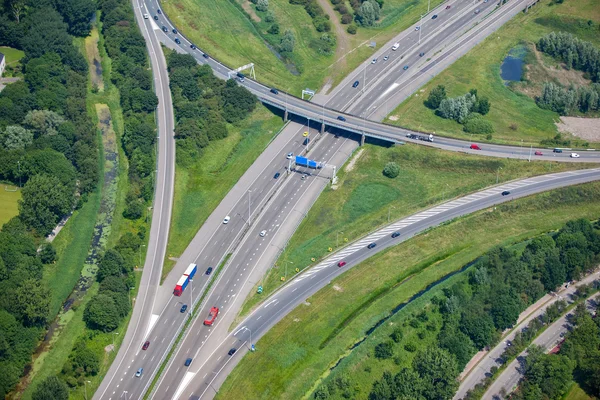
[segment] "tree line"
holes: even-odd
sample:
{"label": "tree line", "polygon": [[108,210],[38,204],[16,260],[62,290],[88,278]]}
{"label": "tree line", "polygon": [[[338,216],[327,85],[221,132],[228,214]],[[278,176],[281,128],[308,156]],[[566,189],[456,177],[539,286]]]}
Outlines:
{"label": "tree line", "polygon": [[600,82],[600,50],[594,47],[592,43],[584,41],[569,33],[563,32],[552,32],[542,37],[538,42],[537,48],[541,51],[564,62],[568,69],[572,68],[583,72],[594,82]]}
{"label": "tree line", "polygon": [[0,42],[23,51],[23,80],[7,85],[0,94],[0,180],[23,185],[18,215],[5,224],[0,232],[0,372],[0,397],[5,397],[15,386],[52,317],[50,307],[51,292],[43,280],[44,268],[56,261],[56,252],[51,244],[45,244],[43,240],[62,218],[87,199],[87,194],[97,187],[99,175],[97,130],[87,113],[86,105],[87,83],[87,64],[83,56],[73,45],[74,35],[85,36],[90,32],[90,20],[95,8],[94,1],[66,0],[31,2],[10,0],[0,3]]}
{"label": "tree line", "polygon": [[334,5],[334,9],[341,14],[341,24],[350,24],[347,29],[347,33],[354,34],[357,32],[357,26],[351,22],[355,21],[359,26],[372,27],[376,25],[380,18],[381,10],[384,4],[384,0],[352,0],[349,2],[352,9],[352,14],[343,0],[329,0]]}
{"label": "tree line", "polygon": [[[369,400],[416,399],[435,400],[452,398],[458,386],[457,376],[477,351],[495,345],[500,339],[502,331],[513,326],[516,322],[520,313],[548,292],[554,290],[565,281],[578,278],[600,261],[600,226],[585,220],[574,220],[556,232],[537,237],[529,241],[523,250],[501,247],[493,249],[481,257],[464,278],[435,294],[429,305],[394,328],[390,335],[373,347],[372,357],[383,361],[390,359],[403,367],[396,370],[387,370],[382,377],[374,382],[369,396]],[[339,394],[347,398],[355,396],[354,384],[350,375],[342,374],[317,388],[313,398],[324,399]],[[409,338],[404,334],[407,329],[418,332],[417,338]],[[429,345],[420,344],[419,340],[425,340]],[[441,327],[434,321],[441,319]],[[340,381],[348,380],[347,384],[341,385]],[[432,344],[430,335],[436,335]],[[431,318],[436,313],[440,318]]]}
{"label": "tree line", "polygon": [[207,64],[199,65],[191,55],[172,52],[167,55],[167,60],[173,101],[176,119],[175,136],[177,140],[177,162],[183,165],[188,165],[198,158],[211,141],[222,139],[228,136],[228,129],[227,124],[234,124],[244,119],[255,109],[257,101],[254,95],[231,79],[226,81],[217,78]]}
{"label": "tree line", "polygon": [[548,109],[563,115],[572,115],[577,112],[586,113],[592,111],[596,111],[600,110],[600,83],[592,83],[589,87],[583,86],[566,88],[552,82],[546,82],[543,86],[542,93],[536,100],[537,105],[541,108]]}

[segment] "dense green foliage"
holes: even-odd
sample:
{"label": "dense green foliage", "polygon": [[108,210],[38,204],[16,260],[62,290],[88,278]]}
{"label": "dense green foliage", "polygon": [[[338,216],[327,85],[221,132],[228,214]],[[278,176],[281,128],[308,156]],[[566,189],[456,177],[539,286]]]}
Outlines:
{"label": "dense green foliage", "polygon": [[543,85],[542,94],[536,100],[537,105],[541,108],[552,110],[562,115],[572,115],[577,111],[584,113],[591,111],[596,111],[600,109],[600,83],[594,83],[587,87],[583,86],[564,88],[557,84],[551,82],[547,82]]}
{"label": "dense green foliage", "polygon": [[537,46],[539,50],[564,62],[567,68],[572,68],[586,73],[593,82],[600,82],[600,50],[594,47],[592,43],[584,41],[569,33],[561,32],[552,32],[540,38]]}
{"label": "dense green foliage", "polygon": [[400,168],[398,164],[394,162],[388,162],[384,167],[383,171],[383,175],[389,178],[395,178],[399,175],[400,171]]}
{"label": "dense green foliage", "polygon": [[177,161],[184,166],[199,156],[200,152],[212,141],[224,138],[228,136],[227,123],[236,123],[247,117],[256,108],[256,98],[244,87],[237,85],[236,80],[223,81],[214,76],[209,65],[198,65],[191,55],[183,55],[173,52],[168,55],[167,59],[176,118],[175,136],[177,140]]}
{"label": "dense green foliage", "polygon": [[[450,399],[458,385],[456,379],[459,373],[476,351],[496,343],[502,331],[514,325],[520,313],[529,305],[567,280],[576,279],[598,262],[600,251],[600,232],[586,220],[570,221],[556,233],[540,236],[530,241],[521,254],[507,248],[497,248],[484,255],[475,265],[468,277],[445,289],[442,295],[435,298],[429,312],[424,311],[414,317],[408,324],[415,328],[425,324],[428,330],[428,314],[438,312],[442,316],[443,324],[437,338],[437,346],[417,351],[410,368],[402,368],[394,374],[386,372],[381,380],[375,381],[370,396],[371,400],[398,399]],[[379,359],[393,358],[394,354],[394,342],[403,345],[406,350],[412,352],[416,350],[414,344],[403,339],[398,327],[392,336],[393,341],[387,340],[377,345],[373,355]],[[557,316],[565,306],[561,303],[556,310],[550,310],[544,318],[536,321],[539,325]],[[336,390],[334,384],[315,391],[315,398],[324,398]],[[543,389],[561,394],[564,387],[548,387]],[[521,333],[517,340],[527,341],[529,333]],[[557,374],[570,374],[569,368],[561,367]],[[533,327],[532,332],[538,331],[541,326]],[[552,369],[551,363],[541,369]]]}
{"label": "dense green foliage", "polygon": [[[59,0],[48,2],[25,2],[16,0],[0,3],[0,42],[24,51],[23,66],[23,80],[7,85],[0,94],[0,180],[23,184],[22,198],[19,204],[19,215],[4,225],[0,233],[0,372],[0,397],[5,397],[12,389],[31,360],[31,355],[47,324],[53,317],[50,313],[51,292],[42,281],[44,266],[56,262],[56,252],[50,244],[45,245],[37,252],[39,243],[78,203],[87,200],[87,194],[96,188],[99,176],[97,131],[87,112],[86,102],[87,86],[87,64],[83,56],[73,45],[73,35],[88,35],[90,27],[90,18],[95,9],[94,2],[85,0]],[[66,387],[54,376],[44,382],[33,395],[34,399],[67,398]]]}
{"label": "dense green foliage", "polygon": [[329,20],[329,15],[325,14],[325,13],[316,0],[289,0],[289,4],[295,4],[302,5],[313,20],[313,24],[318,32],[329,32],[331,29],[331,24]]}

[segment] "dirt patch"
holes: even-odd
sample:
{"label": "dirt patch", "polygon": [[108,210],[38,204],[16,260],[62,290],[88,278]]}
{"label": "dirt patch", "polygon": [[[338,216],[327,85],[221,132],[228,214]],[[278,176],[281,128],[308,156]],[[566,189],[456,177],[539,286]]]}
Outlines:
{"label": "dirt patch", "polygon": [[568,117],[560,117],[560,122],[556,123],[557,127],[559,131],[568,133],[587,141],[600,143],[600,118],[590,118]]}
{"label": "dirt patch", "polygon": [[[334,29],[337,40],[335,59],[339,61],[336,65],[336,69],[343,69],[346,65],[346,61],[345,54],[349,51],[351,46],[350,42],[350,38],[343,24],[341,24],[340,17],[334,10],[330,0],[316,0],[329,17]],[[330,77],[323,88],[323,93],[328,93],[332,86],[332,80]]]}
{"label": "dirt patch", "polygon": [[257,22],[261,22],[261,18],[258,16],[248,0],[244,0],[240,2],[240,3],[245,12],[250,16],[253,21]]}
{"label": "dirt patch", "polygon": [[358,160],[362,155],[364,151],[364,149],[360,149],[345,167],[345,171],[348,172],[352,171],[354,169],[355,165]]}
{"label": "dirt patch", "polygon": [[334,290],[339,292],[343,292],[343,289],[339,286],[336,284],[334,284],[333,287]]}
{"label": "dirt patch", "polygon": [[98,48],[99,35],[98,34],[97,28],[93,28],[89,36],[85,40],[86,57],[89,65],[90,77],[93,87],[97,88],[99,92],[104,92],[104,85],[103,81],[101,59]]}

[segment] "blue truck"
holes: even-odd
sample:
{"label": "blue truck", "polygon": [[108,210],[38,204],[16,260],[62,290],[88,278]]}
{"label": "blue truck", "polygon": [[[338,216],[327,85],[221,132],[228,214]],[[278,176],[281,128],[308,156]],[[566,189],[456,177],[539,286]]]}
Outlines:
{"label": "blue truck", "polygon": [[189,282],[193,278],[196,273],[197,269],[197,264],[190,264],[186,270],[177,283],[173,292],[174,296],[180,296],[186,288]]}
{"label": "blue truck", "polygon": [[296,165],[316,169],[320,169],[323,167],[322,163],[311,160],[305,157],[300,156],[296,156],[295,161]]}

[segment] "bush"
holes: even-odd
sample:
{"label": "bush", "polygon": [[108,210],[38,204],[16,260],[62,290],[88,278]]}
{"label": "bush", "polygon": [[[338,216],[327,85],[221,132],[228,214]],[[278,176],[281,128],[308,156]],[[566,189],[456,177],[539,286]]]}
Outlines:
{"label": "bush", "polygon": [[463,130],[468,133],[479,134],[490,134],[494,132],[494,129],[492,125],[489,121],[485,120],[476,114],[468,118],[464,125]]}
{"label": "bush", "polygon": [[437,109],[442,101],[447,98],[445,86],[441,85],[436,86],[438,87],[433,88],[430,92],[425,104],[428,108],[433,109]]}
{"label": "bush", "polygon": [[395,178],[399,175],[400,171],[400,167],[394,162],[388,162],[385,166],[383,170],[383,175],[389,178]]}
{"label": "bush", "polygon": [[416,345],[414,343],[410,342],[411,343],[407,343],[404,345],[404,349],[409,352],[411,352],[411,353],[416,351]]}
{"label": "bush", "polygon": [[56,251],[52,245],[51,243],[47,243],[42,246],[42,248],[40,252],[39,251],[40,260],[45,264],[49,264],[53,263],[56,259]]}
{"label": "bush", "polygon": [[393,342],[389,341],[385,341],[385,342],[380,343],[375,346],[374,353],[375,357],[379,359],[388,359],[392,357],[393,355]]}
{"label": "bush", "polygon": [[[348,24],[352,23],[353,17],[349,14],[343,14],[341,19],[341,23],[344,24]],[[348,33],[352,33],[350,32],[348,31]],[[350,28],[349,26],[348,28]]]}
{"label": "bush", "polygon": [[395,328],[390,337],[394,342],[398,343],[402,340],[403,336],[403,334],[400,328]]}
{"label": "bush", "polygon": [[352,24],[348,26],[347,31],[350,34],[356,34],[357,30],[357,26],[353,24]]}
{"label": "bush", "polygon": [[143,206],[141,202],[139,201],[134,201],[129,203],[123,212],[123,216],[128,219],[133,220],[140,219],[143,213]]}

